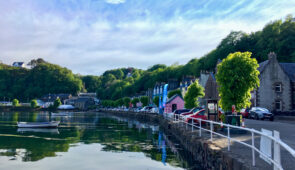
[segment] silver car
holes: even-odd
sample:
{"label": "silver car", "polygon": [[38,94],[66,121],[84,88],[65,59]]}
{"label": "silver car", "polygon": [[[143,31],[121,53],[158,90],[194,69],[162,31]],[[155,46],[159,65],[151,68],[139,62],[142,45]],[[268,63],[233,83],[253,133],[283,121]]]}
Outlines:
{"label": "silver car", "polygon": [[254,119],[259,120],[270,119],[268,120],[272,121],[274,120],[274,116],[268,109],[259,107],[253,107],[249,112],[249,117]]}

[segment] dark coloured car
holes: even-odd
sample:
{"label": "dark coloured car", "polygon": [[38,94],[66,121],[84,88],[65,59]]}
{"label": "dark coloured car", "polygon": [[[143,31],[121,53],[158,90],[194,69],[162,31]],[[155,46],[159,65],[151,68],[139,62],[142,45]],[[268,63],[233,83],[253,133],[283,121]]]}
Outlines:
{"label": "dark coloured car", "polygon": [[176,117],[177,118],[178,118],[180,114],[187,112],[191,111],[189,110],[191,109],[178,109],[173,112],[173,113]]}
{"label": "dark coloured car", "polygon": [[261,119],[259,120],[270,119],[268,120],[272,121],[274,120],[274,116],[268,109],[259,107],[253,107],[249,112],[249,118],[252,118],[257,120]]}

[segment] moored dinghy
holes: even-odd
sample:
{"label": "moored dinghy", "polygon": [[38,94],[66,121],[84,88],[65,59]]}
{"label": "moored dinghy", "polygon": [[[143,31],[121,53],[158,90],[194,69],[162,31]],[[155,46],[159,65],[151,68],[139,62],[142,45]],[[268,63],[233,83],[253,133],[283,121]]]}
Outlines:
{"label": "moored dinghy", "polygon": [[60,122],[61,121],[52,121],[50,122],[18,122],[17,124],[19,128],[54,128],[58,127],[58,126]]}
{"label": "moored dinghy", "polygon": [[52,111],[51,115],[54,116],[69,116],[70,113],[63,112],[57,113],[53,113]]}

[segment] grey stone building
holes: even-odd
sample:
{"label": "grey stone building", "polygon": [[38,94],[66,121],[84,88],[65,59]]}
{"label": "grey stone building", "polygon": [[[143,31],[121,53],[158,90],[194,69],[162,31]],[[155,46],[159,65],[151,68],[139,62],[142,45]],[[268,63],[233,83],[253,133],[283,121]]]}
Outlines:
{"label": "grey stone building", "polygon": [[[205,87],[210,75],[210,73],[206,71],[201,71],[200,74],[200,76],[198,80],[200,85],[205,89]],[[205,108],[206,104],[206,101],[204,97],[200,98],[198,98],[199,103],[199,107],[200,106]]]}
{"label": "grey stone building", "polygon": [[295,110],[295,63],[279,63],[275,53],[270,53],[267,60],[259,64],[258,70],[260,71],[259,80],[260,78],[260,86],[254,93],[255,96],[253,105],[266,108],[273,112],[291,112]]}

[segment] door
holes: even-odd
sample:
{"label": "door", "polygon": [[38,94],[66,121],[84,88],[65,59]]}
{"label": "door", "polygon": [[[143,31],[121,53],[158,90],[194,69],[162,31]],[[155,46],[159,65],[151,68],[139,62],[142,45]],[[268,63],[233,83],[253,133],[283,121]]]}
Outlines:
{"label": "door", "polygon": [[177,104],[172,104],[172,112],[174,112],[177,108]]}

